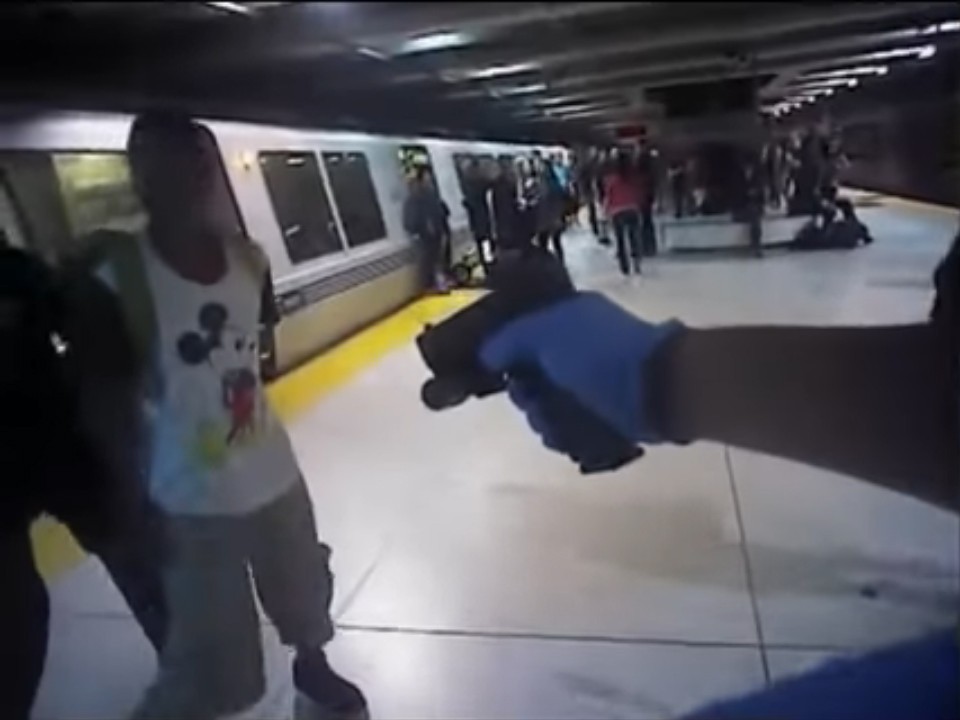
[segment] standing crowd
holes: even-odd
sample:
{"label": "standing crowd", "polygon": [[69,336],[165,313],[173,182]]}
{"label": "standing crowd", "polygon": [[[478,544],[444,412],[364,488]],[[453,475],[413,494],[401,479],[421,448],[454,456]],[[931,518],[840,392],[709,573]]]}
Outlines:
{"label": "standing crowd", "polygon": [[[764,216],[771,211],[812,218],[791,243],[794,249],[847,248],[872,242],[868,229],[857,218],[852,202],[838,195],[838,176],[847,163],[838,134],[809,129],[781,137],[771,137],[748,148],[729,142],[707,142],[685,150],[673,148],[666,163],[644,136],[636,143],[605,148],[579,148],[565,156],[557,152],[548,157],[536,151],[529,156],[463,157],[458,166],[463,205],[479,263],[486,273],[502,252],[549,252],[565,262],[563,235],[570,226],[577,225],[584,210],[593,234],[603,246],[614,244],[617,263],[623,275],[640,274],[643,258],[658,253],[654,212],[671,213],[676,220],[691,216],[726,216],[748,227],[750,248],[760,256]],[[451,274],[460,282],[473,276],[451,271],[450,212],[426,165],[414,170],[404,214],[406,227],[420,253],[424,286],[443,291],[449,287]]]}
{"label": "standing crowd", "polygon": [[[640,273],[642,255],[656,254],[656,240],[653,216],[656,188],[655,153],[642,143],[637,148],[589,149],[565,157],[558,152],[549,156],[535,150],[530,156],[489,158],[464,157],[458,167],[463,204],[478,263],[486,273],[503,253],[523,254],[535,252],[552,253],[562,264],[565,260],[563,236],[567,229],[578,224],[581,211],[585,206],[593,233],[604,246],[610,244],[609,233],[616,238],[617,257],[622,274]],[[452,255],[451,246],[450,210],[439,191],[429,167],[421,164],[411,172],[403,222],[419,251],[424,286],[443,292],[449,287]]]}

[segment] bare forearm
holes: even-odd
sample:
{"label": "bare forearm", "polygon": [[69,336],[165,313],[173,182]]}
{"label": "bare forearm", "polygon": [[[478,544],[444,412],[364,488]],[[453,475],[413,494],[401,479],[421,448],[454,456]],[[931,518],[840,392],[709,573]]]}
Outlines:
{"label": "bare forearm", "polygon": [[956,510],[958,493],[955,389],[949,387],[949,360],[930,325],[865,328],[746,327],[688,331],[671,350],[671,401],[675,430],[680,437],[710,439],[832,469]]}

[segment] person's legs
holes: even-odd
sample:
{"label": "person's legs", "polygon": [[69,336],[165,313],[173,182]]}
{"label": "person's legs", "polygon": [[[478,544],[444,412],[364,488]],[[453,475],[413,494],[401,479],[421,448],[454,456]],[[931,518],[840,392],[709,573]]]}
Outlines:
{"label": "person's legs", "polygon": [[432,288],[434,283],[433,268],[435,261],[430,243],[430,238],[425,235],[418,235],[416,238],[416,244],[415,249],[419,267],[420,282],[423,288],[428,290]]}
{"label": "person's legs", "polygon": [[250,517],[171,516],[168,520],[171,556],[164,569],[164,583],[169,611],[169,628],[160,657],[158,674],[133,715],[138,720],[168,720],[173,717],[205,720],[240,711],[254,704],[265,692],[260,627],[249,576],[242,527]]}
{"label": "person's legs", "polygon": [[775,209],[779,209],[781,201],[781,196],[778,179],[778,175],[776,172],[772,172],[768,178],[768,200],[770,205]]}
{"label": "person's legs", "polygon": [[453,262],[452,251],[452,239],[449,233],[445,233],[439,239],[440,249],[438,262],[439,272],[443,274],[447,274],[452,266]]}
{"label": "person's legs", "polygon": [[428,290],[437,289],[442,289],[442,282],[443,272],[441,268],[441,263],[444,255],[443,238],[438,235],[423,235],[419,237],[421,260],[421,277],[424,288]]}
{"label": "person's legs", "polygon": [[567,214],[568,223],[572,225],[580,226],[580,210],[582,203],[579,193],[575,190],[570,190],[568,194],[566,214]]}
{"label": "person's legs", "polygon": [[475,233],[474,238],[478,258],[486,276],[489,272],[489,265],[487,255],[489,245],[491,241],[482,235],[476,234]]}
{"label": "person's legs", "polygon": [[622,274],[629,275],[630,269],[627,245],[627,240],[626,229],[627,221],[626,217],[628,213],[621,212],[614,215],[611,220],[614,230],[618,263]]}
{"label": "person's legs", "polygon": [[624,222],[624,231],[627,241],[632,262],[633,271],[638,274],[641,272],[641,260],[643,253],[640,231],[640,223],[639,214],[635,211],[625,213]]}
{"label": "person's legs", "polygon": [[587,206],[589,223],[591,230],[595,237],[600,237],[600,231],[596,203],[595,198],[591,195],[585,196],[585,201]]}
{"label": "person's legs", "polygon": [[289,492],[258,512],[247,529],[251,568],[258,595],[265,612],[274,624],[283,643],[296,649],[293,671],[295,688],[330,718],[366,718],[366,701],[357,687],[334,672],[327,663],[324,648],[335,632],[330,612],[333,588],[333,577],[329,567],[330,547],[318,541],[311,499],[301,477]]}
{"label": "person's legs", "polygon": [[643,253],[652,256],[657,254],[656,233],[652,215],[652,206],[649,202],[645,203],[641,211],[641,226],[640,230],[641,242]]}
{"label": "person's legs", "polygon": [[551,241],[554,253],[561,263],[565,263],[564,248],[563,250],[562,239],[563,229],[561,228],[553,232],[551,236]]}
{"label": "person's legs", "polygon": [[5,586],[0,601],[0,670],[3,680],[0,691],[0,705],[3,709],[3,716],[15,720],[27,720],[42,677],[47,649],[49,613],[49,600],[45,585],[36,568],[28,530],[11,531],[0,541],[0,570],[3,574]]}

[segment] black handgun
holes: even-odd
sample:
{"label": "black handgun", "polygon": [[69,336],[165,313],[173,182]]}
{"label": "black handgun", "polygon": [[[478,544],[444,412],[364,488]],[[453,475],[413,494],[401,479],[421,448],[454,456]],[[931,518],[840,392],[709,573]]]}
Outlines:
{"label": "black handgun", "polygon": [[488,285],[491,291],[482,298],[439,324],[428,326],[416,339],[424,361],[434,376],[422,385],[421,397],[425,405],[436,411],[459,405],[471,396],[482,397],[505,390],[508,377],[520,381],[528,392],[534,393],[553,424],[559,441],[584,474],[614,470],[641,456],[643,450],[584,407],[568,392],[556,386],[535,366],[511,367],[505,375],[490,372],[481,364],[480,351],[485,341],[506,324],[526,314],[574,296],[576,291],[564,266],[549,254],[539,253],[516,259],[500,259],[490,274]]}

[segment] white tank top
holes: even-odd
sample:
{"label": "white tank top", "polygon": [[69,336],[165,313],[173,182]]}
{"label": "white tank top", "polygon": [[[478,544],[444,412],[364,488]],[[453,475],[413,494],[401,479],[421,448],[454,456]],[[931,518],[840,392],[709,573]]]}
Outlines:
{"label": "white tank top", "polygon": [[152,295],[157,329],[156,358],[162,390],[156,401],[152,427],[150,486],[152,496],[169,512],[178,514],[233,515],[249,513],[277,498],[293,485],[300,472],[287,434],[269,406],[260,380],[258,340],[262,281],[240,250],[228,243],[225,277],[213,285],[203,285],[183,278],[161,260],[148,241],[142,241],[144,263]]}

